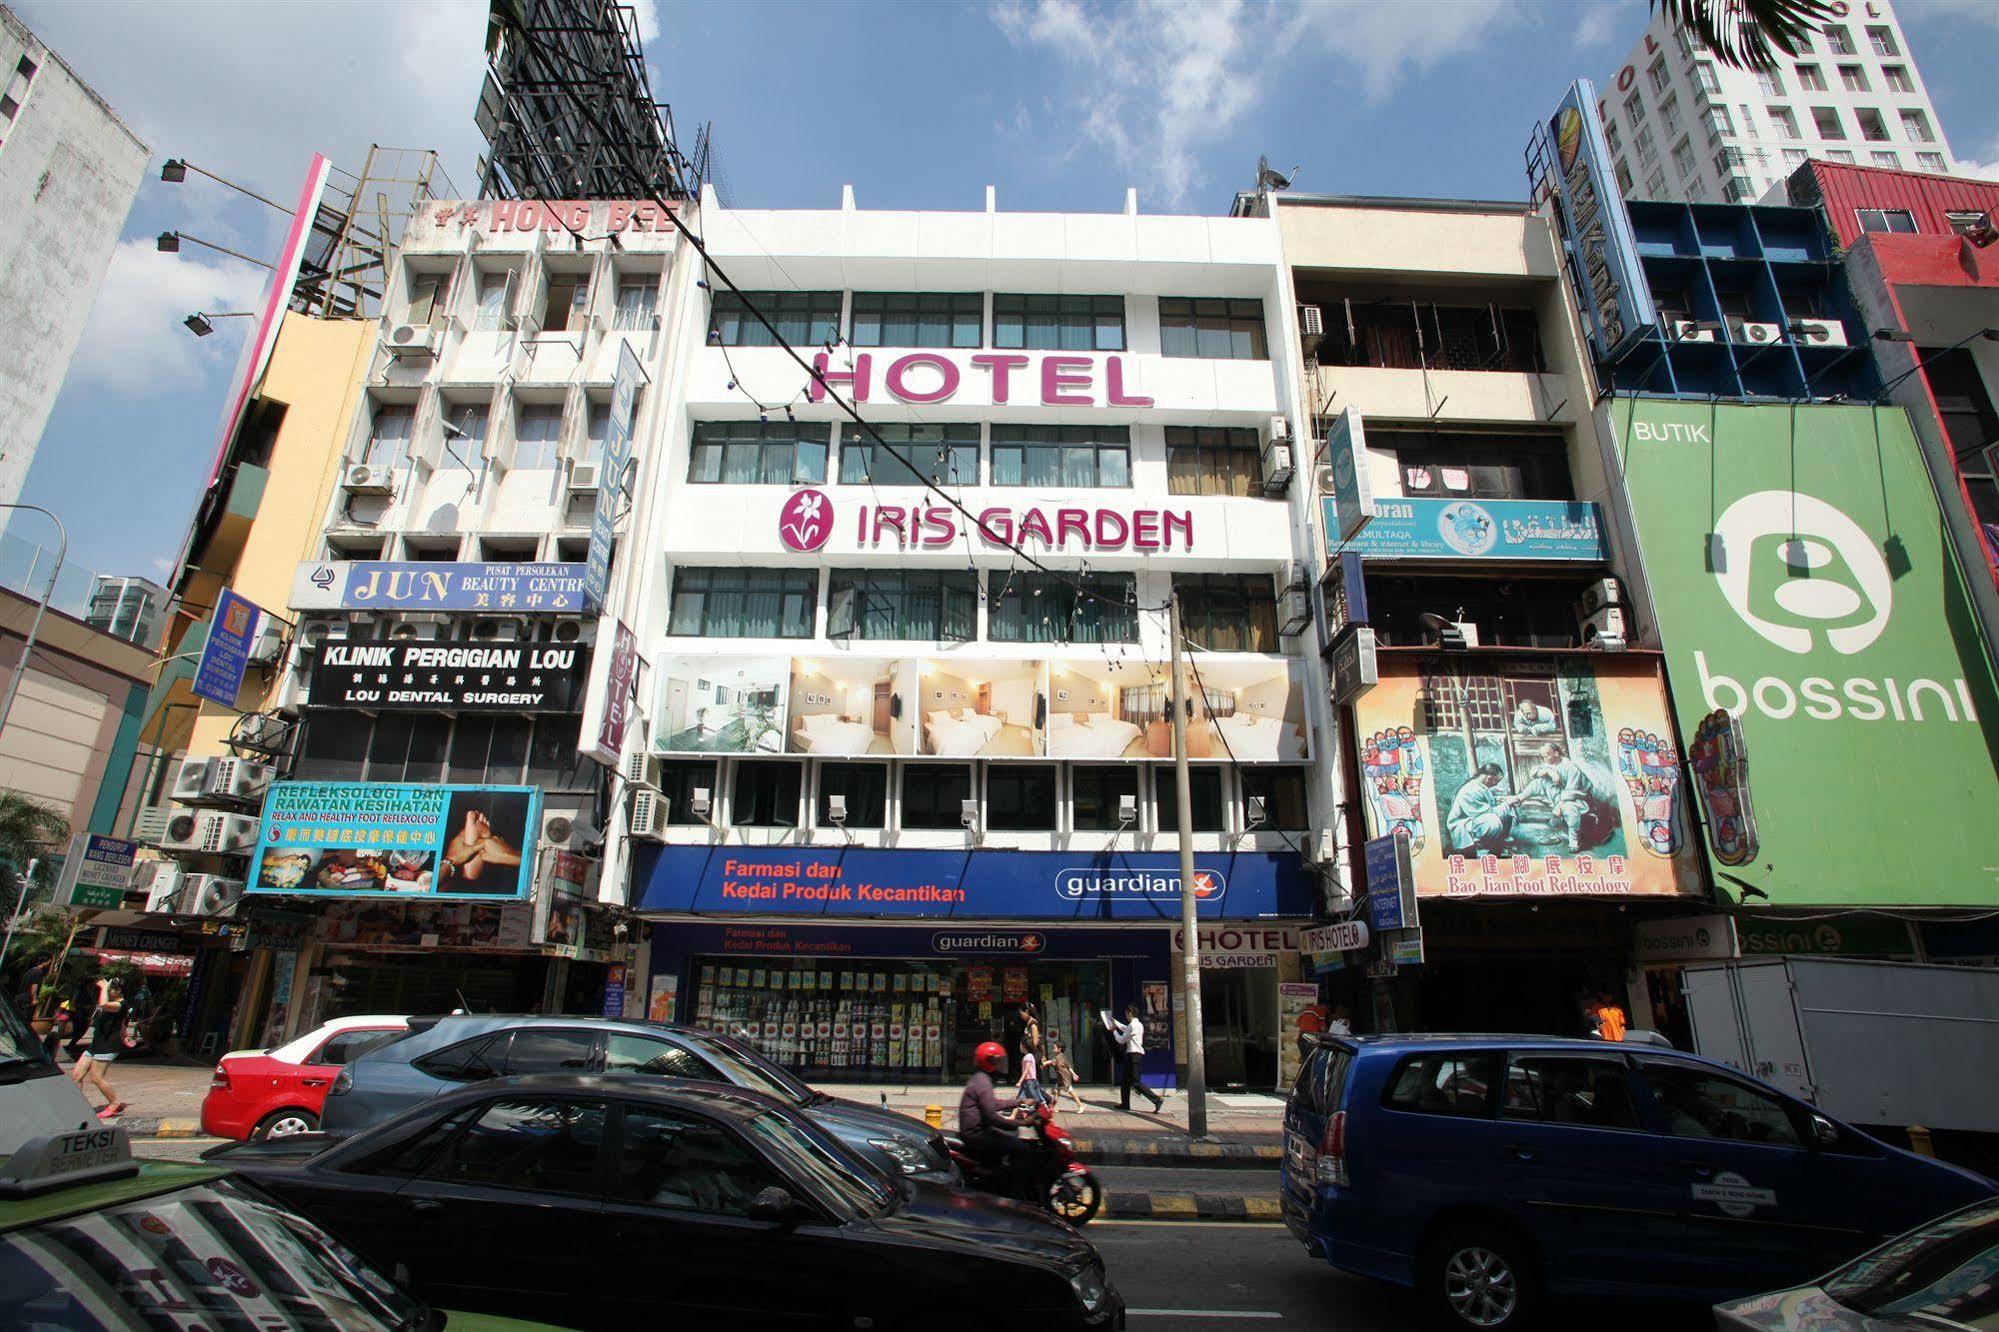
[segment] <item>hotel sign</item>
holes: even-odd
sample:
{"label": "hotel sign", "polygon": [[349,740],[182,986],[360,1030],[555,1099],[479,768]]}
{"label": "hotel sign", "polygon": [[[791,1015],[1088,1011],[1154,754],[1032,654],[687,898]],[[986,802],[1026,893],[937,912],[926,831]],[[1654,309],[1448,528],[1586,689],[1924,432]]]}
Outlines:
{"label": "hotel sign", "polygon": [[815,375],[807,386],[808,398],[815,404],[826,400],[829,388],[858,404],[871,401],[878,387],[897,402],[920,405],[942,404],[956,397],[968,379],[985,383],[993,404],[1126,408],[1151,408],[1155,399],[1129,391],[1126,358],[1116,355],[1100,357],[1079,354],[1029,355],[1024,353],[984,352],[956,356],[940,352],[914,352],[884,361],[865,351],[836,361],[824,351],[814,356]]}

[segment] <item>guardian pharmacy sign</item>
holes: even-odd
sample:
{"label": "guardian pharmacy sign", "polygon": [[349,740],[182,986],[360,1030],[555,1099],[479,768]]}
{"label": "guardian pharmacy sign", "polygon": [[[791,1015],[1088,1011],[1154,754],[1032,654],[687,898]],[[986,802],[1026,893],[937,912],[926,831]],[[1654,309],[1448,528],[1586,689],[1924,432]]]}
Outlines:
{"label": "guardian pharmacy sign", "polygon": [[1628,397],[1608,400],[1602,419],[1621,455],[1683,734],[1717,708],[1735,715],[1755,761],[1759,854],[1728,873],[1770,894],[1773,904],[1991,905],[1999,901],[1999,782],[1989,730],[1999,718],[1994,681],[1907,416],[1899,409],[1840,405],[1720,405]]}

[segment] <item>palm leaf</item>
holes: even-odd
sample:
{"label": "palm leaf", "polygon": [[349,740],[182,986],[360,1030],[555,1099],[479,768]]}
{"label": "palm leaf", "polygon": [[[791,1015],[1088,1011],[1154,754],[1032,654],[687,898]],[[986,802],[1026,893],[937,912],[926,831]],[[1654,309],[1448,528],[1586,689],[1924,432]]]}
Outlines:
{"label": "palm leaf", "polygon": [[1651,0],[1652,9],[1664,12],[1672,26],[1689,30],[1722,62],[1736,68],[1762,71],[1776,68],[1779,54],[1794,55],[1809,49],[1809,33],[1837,16],[1828,0]]}

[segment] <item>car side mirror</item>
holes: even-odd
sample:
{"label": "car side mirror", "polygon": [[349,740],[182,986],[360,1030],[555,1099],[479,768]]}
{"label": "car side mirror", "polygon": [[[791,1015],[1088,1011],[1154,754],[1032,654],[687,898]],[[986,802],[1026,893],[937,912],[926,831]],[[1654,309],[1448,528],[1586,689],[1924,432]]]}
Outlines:
{"label": "car side mirror", "polygon": [[1821,1148],[1835,1146],[1840,1140],[1840,1131],[1835,1123],[1823,1115],[1814,1114],[1810,1116],[1811,1135],[1814,1145]]}
{"label": "car side mirror", "polygon": [[792,1219],[796,1210],[792,1195],[783,1188],[772,1186],[762,1190],[753,1197],[748,1205],[747,1214],[752,1220],[782,1224]]}

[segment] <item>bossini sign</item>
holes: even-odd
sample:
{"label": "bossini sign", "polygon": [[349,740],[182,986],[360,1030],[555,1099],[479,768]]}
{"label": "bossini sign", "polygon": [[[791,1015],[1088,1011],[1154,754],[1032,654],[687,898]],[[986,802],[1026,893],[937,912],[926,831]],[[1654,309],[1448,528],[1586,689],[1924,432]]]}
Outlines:
{"label": "bossini sign", "polygon": [[1999,789],[1988,732],[1995,714],[1994,678],[1979,645],[1963,580],[1942,538],[1936,501],[1903,411],[1824,404],[1758,407],[1618,398],[1608,404],[1604,420],[1623,460],[1683,733],[1718,708],[1736,716],[1757,768],[1758,856],[1727,871],[1784,904],[1989,904],[1999,897],[1999,826],[1989,816]]}

